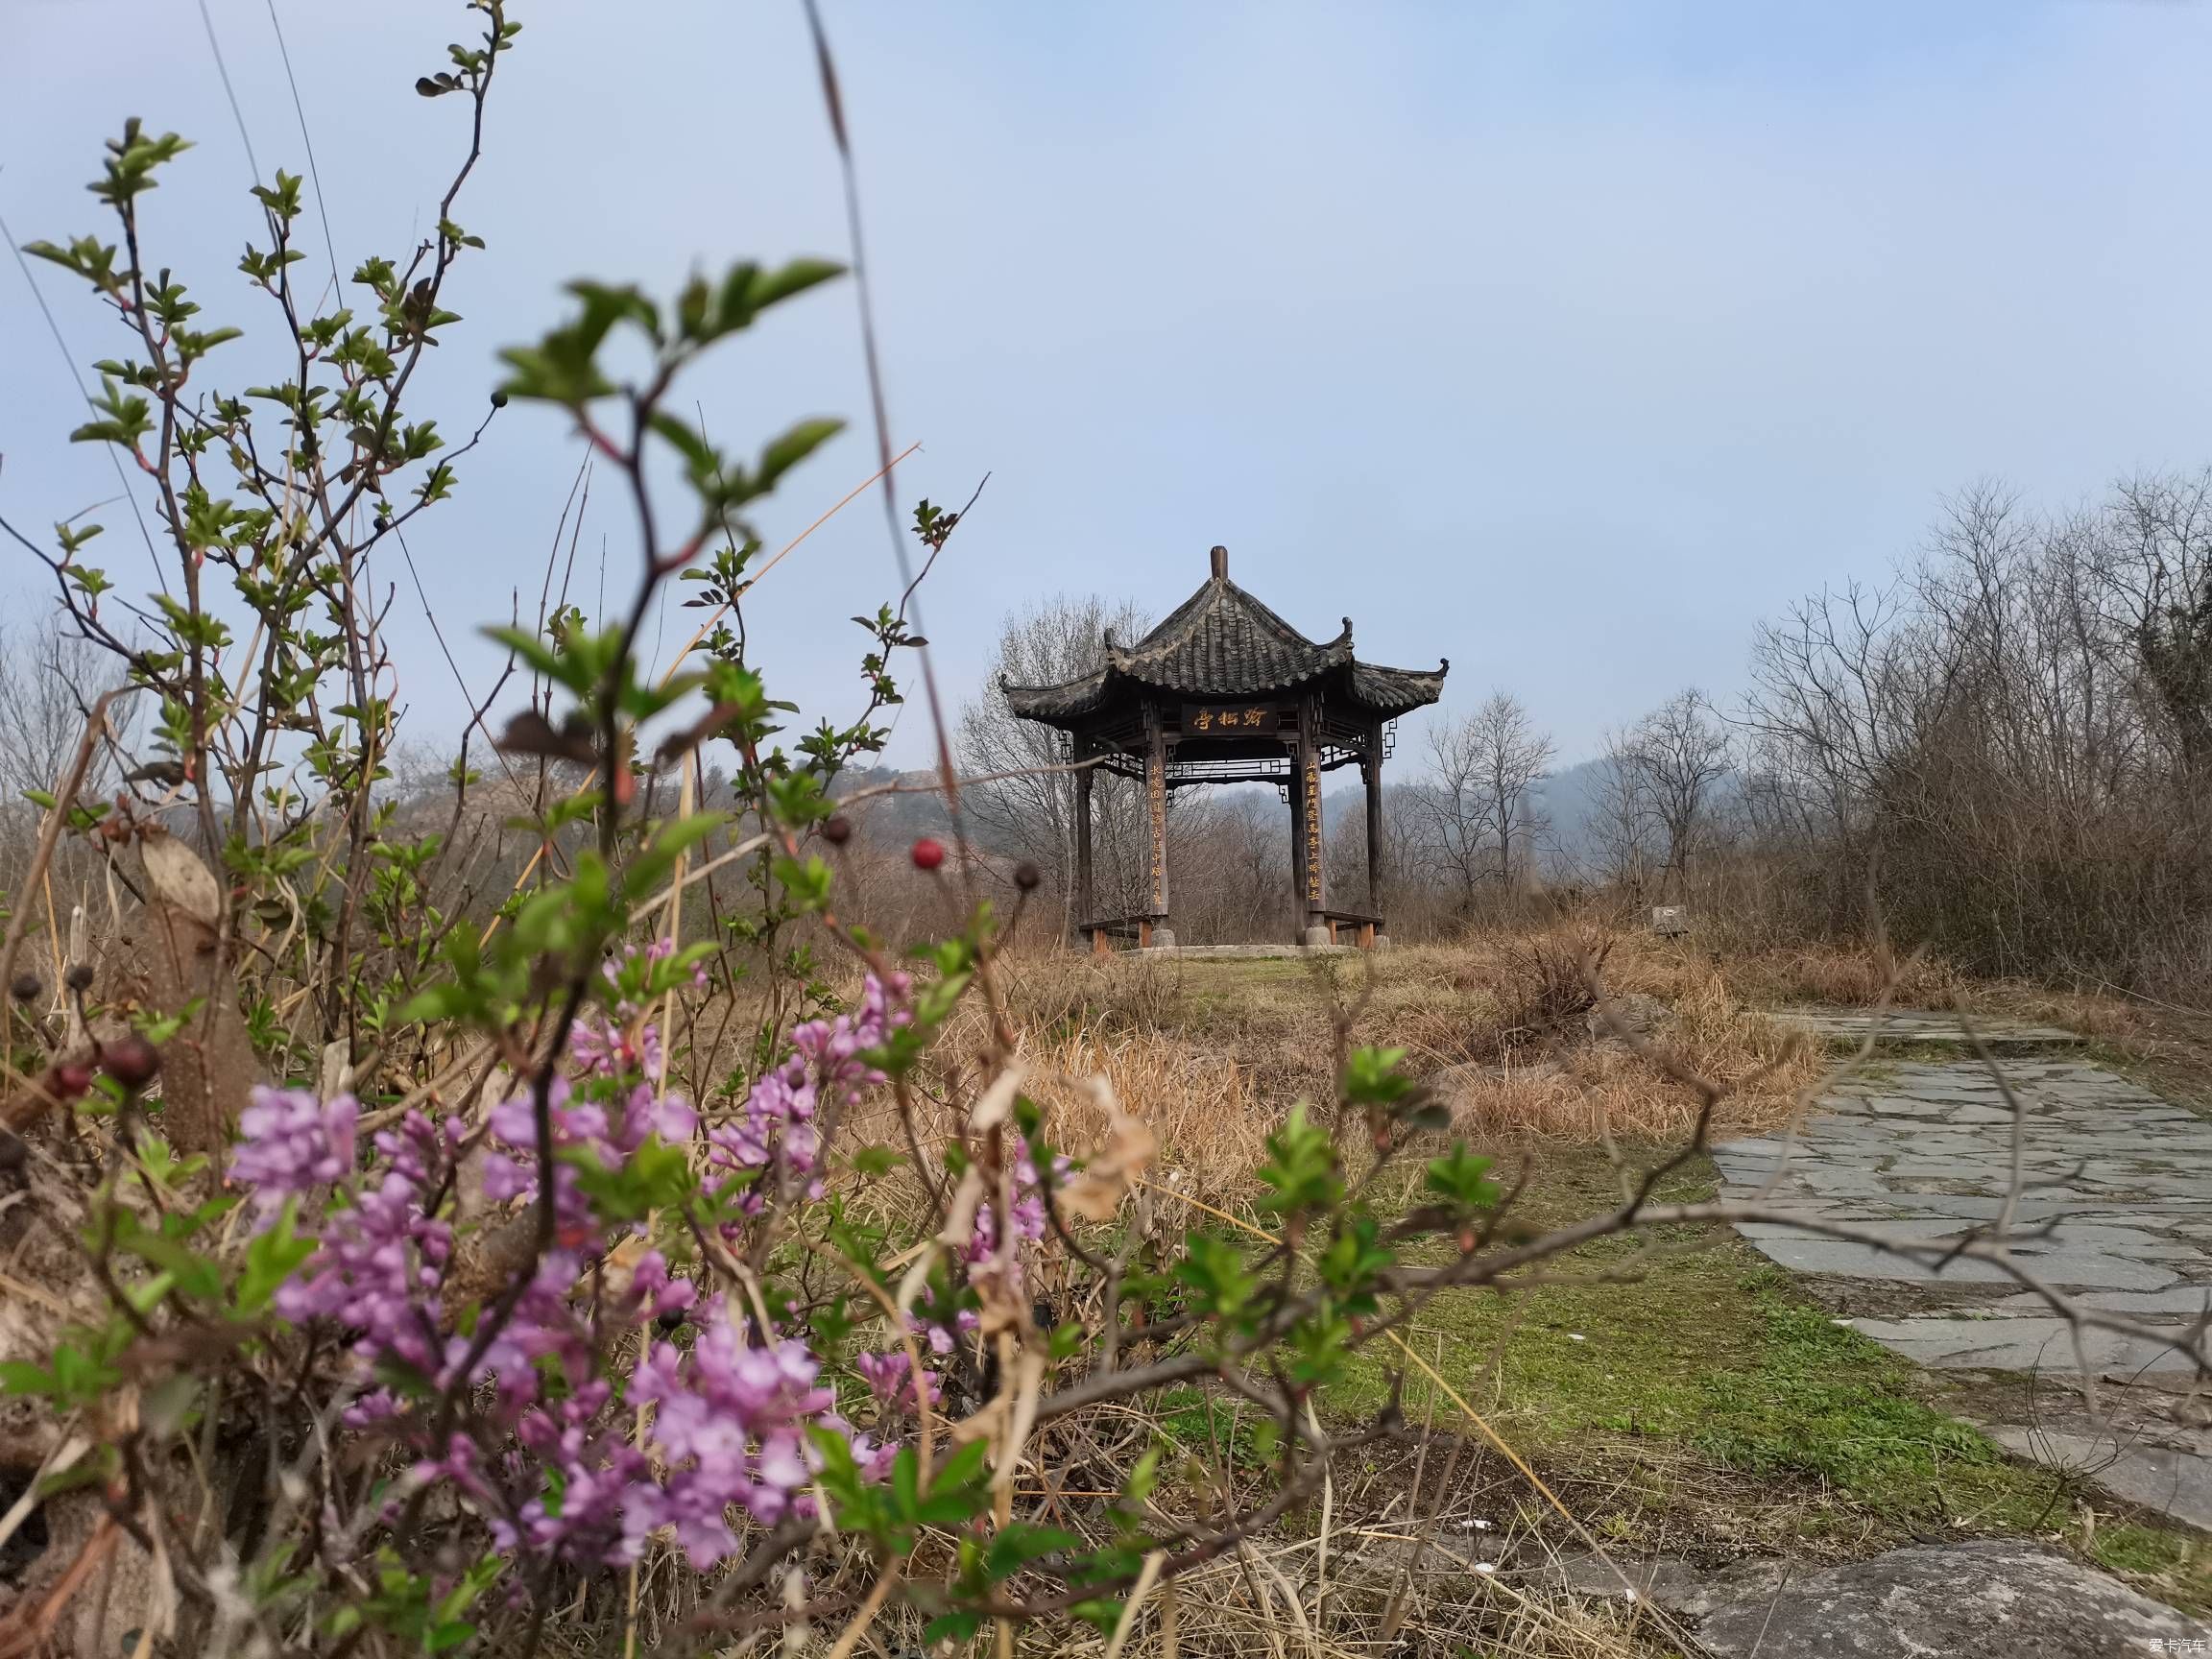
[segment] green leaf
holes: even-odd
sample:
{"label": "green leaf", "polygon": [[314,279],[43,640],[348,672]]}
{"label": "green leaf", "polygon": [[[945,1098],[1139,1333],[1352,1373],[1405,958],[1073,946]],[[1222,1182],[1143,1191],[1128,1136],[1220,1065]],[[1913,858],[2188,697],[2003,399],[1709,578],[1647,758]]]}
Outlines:
{"label": "green leaf", "polygon": [[959,1611],[941,1615],[930,1621],[924,1629],[922,1639],[924,1647],[933,1648],[940,1643],[965,1644],[974,1636],[984,1623],[984,1615],[978,1612]]}
{"label": "green leaf", "polygon": [[852,1155],[852,1164],[855,1171],[871,1179],[880,1179],[905,1164],[906,1158],[888,1145],[880,1143],[872,1143],[855,1150]]}
{"label": "green leaf", "polygon": [[255,1317],[268,1308],[277,1289],[316,1252],[316,1240],[297,1236],[298,1199],[288,1199],[275,1221],[253,1238],[247,1251],[246,1264],[237,1287],[236,1307],[243,1317]]}
{"label": "green leaf", "polygon": [[508,646],[535,671],[581,695],[589,690],[596,676],[595,665],[589,654],[558,650],[551,641],[528,630],[501,625],[483,628],[485,636]]}
{"label": "green leaf", "polygon": [[782,475],[825,443],[844,429],[845,421],[832,418],[817,418],[800,421],[770,443],[762,452],[755,473],[756,488],[762,493],[773,489]]}
{"label": "green leaf", "polygon": [[1353,1049],[1347,1057],[1342,1082],[1343,1098],[1355,1105],[1391,1105],[1406,1096],[1416,1085],[1401,1069],[1407,1053],[1404,1048],[1364,1046]]}
{"label": "green leaf", "polygon": [[704,484],[722,470],[721,458],[705,436],[688,422],[664,410],[654,411],[649,420],[650,428],[684,455],[692,480]]}
{"label": "green leaf", "polygon": [[936,1468],[932,1475],[931,1490],[972,1483],[982,1474],[989,1448],[986,1441],[977,1438],[962,1446]]}
{"label": "green leaf", "polygon": [[1015,1520],[991,1539],[985,1557],[986,1570],[992,1579],[1004,1579],[1034,1561],[1051,1553],[1082,1548],[1085,1540],[1061,1528]]}
{"label": "green leaf", "polygon": [[1331,1207],[1342,1193],[1335,1149],[1327,1132],[1310,1120],[1304,1102],[1294,1105],[1286,1125],[1266,1142],[1270,1159],[1259,1171],[1260,1181],[1271,1190],[1262,1201],[1262,1207],[1285,1214]]}
{"label": "green leaf", "polygon": [[803,256],[792,260],[777,271],[763,275],[753,285],[751,299],[755,313],[845,274],[845,266],[824,259]]}
{"label": "green leaf", "polygon": [[916,1514],[920,1504],[918,1480],[919,1457],[915,1448],[910,1446],[902,1449],[895,1456],[891,1473],[891,1486],[897,1513],[902,1517],[911,1518]]}
{"label": "green leaf", "polygon": [[1490,1208],[1498,1202],[1501,1190],[1485,1177],[1493,1160],[1469,1153],[1464,1143],[1455,1143],[1448,1156],[1432,1160],[1427,1165],[1425,1185],[1428,1190],[1439,1194],[1461,1211],[1472,1211]]}

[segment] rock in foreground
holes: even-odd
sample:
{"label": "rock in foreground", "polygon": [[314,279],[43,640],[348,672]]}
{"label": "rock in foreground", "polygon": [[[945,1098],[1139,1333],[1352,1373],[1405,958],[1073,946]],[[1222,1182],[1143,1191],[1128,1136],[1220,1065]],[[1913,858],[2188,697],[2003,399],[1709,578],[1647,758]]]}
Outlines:
{"label": "rock in foreground", "polygon": [[2139,1659],[2203,1650],[2212,1629],[2057,1551],[2013,1540],[1979,1540],[1953,1545],[1913,1547],[1821,1572],[1715,1611],[1698,1626],[1697,1639],[1718,1659],[1805,1654],[1839,1659]]}

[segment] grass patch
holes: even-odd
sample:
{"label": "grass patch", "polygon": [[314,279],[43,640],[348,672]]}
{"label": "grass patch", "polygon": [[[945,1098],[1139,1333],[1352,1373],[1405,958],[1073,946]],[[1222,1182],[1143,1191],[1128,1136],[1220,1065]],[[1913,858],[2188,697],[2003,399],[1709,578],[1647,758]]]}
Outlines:
{"label": "grass patch", "polygon": [[[2212,1604],[2212,1554],[2188,1531],[2103,1517],[2085,1530],[2073,1490],[2053,1473],[2011,1460],[1977,1430],[1942,1410],[1925,1375],[1805,1298],[1788,1275],[1726,1229],[1669,1229],[1647,1240],[1602,1239],[1559,1264],[1560,1273],[1633,1275],[1633,1283],[1548,1283],[1509,1296],[1488,1291],[1449,1292],[1429,1306],[1408,1339],[1542,1476],[1599,1537],[1624,1548],[1719,1558],[1765,1549],[1837,1559],[1927,1539],[1993,1534],[2065,1535],[2087,1555],[2187,1607]],[[1537,1228],[1594,1212],[1619,1192],[1611,1167],[1588,1152],[1548,1153],[1526,1217]],[[1325,1410],[1348,1422],[1383,1405],[1398,1354],[1370,1351],[1326,1398]],[[1716,1175],[1701,1160],[1662,1188],[1664,1199],[1691,1201],[1712,1194]],[[1501,1482],[1532,1525],[1545,1525],[1542,1503],[1517,1479]],[[1426,1408],[1422,1378],[1407,1381],[1407,1412],[1418,1422]],[[1458,1413],[1440,1401],[1435,1421],[1446,1427]]]}
{"label": "grass patch", "polygon": [[1763,1286],[1754,1291],[1766,1337],[1749,1368],[1709,1372],[1696,1382],[1705,1407],[1690,1435],[1692,1445],[1726,1467],[1756,1474],[1785,1472],[1824,1481],[1862,1501],[1901,1515],[1923,1510],[1946,1481],[2002,1465],[2000,1452],[1978,1431],[1935,1409],[1909,1390],[1911,1372],[1895,1357],[1814,1306],[1788,1299],[1784,1290]]}

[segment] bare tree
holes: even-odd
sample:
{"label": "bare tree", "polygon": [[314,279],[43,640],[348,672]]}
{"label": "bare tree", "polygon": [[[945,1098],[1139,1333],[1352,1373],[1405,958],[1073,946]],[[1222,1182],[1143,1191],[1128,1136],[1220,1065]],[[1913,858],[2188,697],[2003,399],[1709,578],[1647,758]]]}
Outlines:
{"label": "bare tree", "polygon": [[1533,796],[1556,751],[1550,734],[1538,731],[1524,705],[1501,689],[1466,716],[1440,715],[1427,733],[1431,774],[1410,797],[1421,826],[1422,864],[1441,874],[1457,889],[1463,908],[1487,882],[1507,889],[1527,873],[1540,822]]}
{"label": "bare tree", "polygon": [[1608,785],[1626,791],[1659,832],[1664,853],[1661,874],[1662,892],[1671,879],[1678,889],[1713,813],[1718,788],[1733,770],[1733,741],[1704,694],[1693,687],[1681,691],[1644,717],[1615,747],[1609,768],[1620,777]]}
{"label": "bare tree", "polygon": [[[44,811],[32,804],[33,798],[54,790],[83,738],[95,703],[122,681],[114,659],[53,618],[41,626],[0,626],[0,888],[12,893],[31,856]],[[78,799],[97,799],[112,786],[118,774],[117,757],[126,753],[138,699],[126,697],[108,706],[109,740],[96,748]],[[58,849],[51,868],[64,889],[77,889],[96,863],[72,838]]]}
{"label": "bare tree", "polygon": [[1288,812],[1272,787],[1208,787],[1178,791],[1178,807],[1169,824],[1170,865],[1176,872],[1175,899],[1177,933],[1193,943],[1237,942],[1287,934],[1291,925],[1290,837]]}
{"label": "bare tree", "polygon": [[[1012,713],[1002,685],[1060,685],[1102,668],[1105,633],[1126,641],[1144,633],[1148,621],[1137,608],[1094,595],[1061,595],[1007,614],[981,692],[963,707],[956,740],[958,763],[965,774],[993,779],[963,791],[962,802],[979,837],[1009,857],[1030,859],[1048,875],[1070,920],[1074,901],[1076,789],[1070,773],[1050,770],[1067,760],[1060,733]],[[1143,869],[1138,838],[1138,791],[1129,781],[1100,771],[1094,776],[1094,872],[1098,901],[1108,910],[1136,910]]]}
{"label": "bare tree", "polygon": [[1980,483],[1948,501],[1923,555],[1882,593],[1819,594],[1762,633],[1746,715],[1756,784],[1746,794],[1766,856],[1791,861],[1798,878],[1775,886],[1815,910],[1804,922],[1851,928],[1872,891],[1888,928],[1978,970],[2109,980],[2188,997],[2211,969],[2212,863],[2202,855],[2212,812],[2204,779],[2212,760],[2212,473],[2124,479],[2102,505],[2059,514],[2033,513],[2002,485]]}
{"label": "bare tree", "polygon": [[1599,856],[1599,874],[1604,881],[1626,892],[1632,901],[1640,903],[1647,891],[1654,867],[1660,863],[1658,825],[1634,754],[1631,733],[1615,732],[1607,734],[1586,830]]}
{"label": "bare tree", "polygon": [[[9,805],[21,805],[27,790],[51,790],[82,738],[93,703],[122,679],[113,658],[85,638],[51,623],[38,629],[0,625],[0,787]],[[94,797],[111,775],[112,748],[99,750],[80,793]],[[111,711],[118,728],[131,710],[125,706]]]}

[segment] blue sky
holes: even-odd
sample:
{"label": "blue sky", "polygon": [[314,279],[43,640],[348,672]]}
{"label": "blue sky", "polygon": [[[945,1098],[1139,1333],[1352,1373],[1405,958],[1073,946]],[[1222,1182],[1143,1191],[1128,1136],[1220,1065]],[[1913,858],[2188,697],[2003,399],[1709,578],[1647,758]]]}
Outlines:
{"label": "blue sky", "polygon": [[[2169,4],[1716,5],[827,4],[861,164],[897,445],[921,440],[900,494],[960,501],[987,470],[993,481],[926,597],[946,687],[972,687],[1001,613],[1056,589],[1131,597],[1164,613],[1204,577],[1209,544],[1227,543],[1238,579],[1316,635],[1352,613],[1363,656],[1418,666],[1449,655],[1456,702],[1509,687],[1555,732],[1567,760],[1686,683],[1734,692],[1754,623],[1805,590],[1910,557],[1944,493],[1999,474],[2053,505],[2085,498],[2116,473],[2208,461],[2212,12]],[[541,332],[574,274],[674,286],[692,267],[844,248],[834,165],[796,5],[516,4],[526,28],[494,94],[487,156],[456,216],[491,243],[451,290],[466,322],[439,353],[419,408],[452,432],[474,423],[498,347]],[[254,218],[246,161],[195,7],[169,0],[0,0],[0,210],[19,240],[94,228],[97,147],[129,112],[200,140],[151,205],[156,259],[178,266],[217,318],[267,330],[233,264]],[[342,264],[401,248],[429,224],[460,136],[461,104],[413,95],[465,18],[447,0],[335,7],[278,0]],[[716,436],[741,449],[805,413],[856,418],[760,517],[772,543],[805,523],[872,469],[850,290],[817,293],[717,361],[693,389]],[[464,466],[460,496],[410,538],[449,637],[534,594],[578,454],[553,416],[515,408]],[[862,500],[827,526],[762,589],[754,632],[780,690],[825,713],[852,703],[854,612],[894,586],[882,517]],[[0,512],[38,525],[115,493],[107,459],[64,443],[75,393],[12,264],[0,266]],[[263,169],[304,162],[265,0],[207,0]],[[391,628],[418,737],[450,740],[461,702],[399,566]],[[635,568],[627,507],[602,480],[579,562],[625,592]],[[39,276],[79,360],[119,349],[109,324],[55,274]],[[107,561],[119,576],[144,573],[113,506]],[[471,687],[490,684],[493,652],[470,642],[460,656]],[[271,366],[243,345],[220,370],[242,385]],[[0,589],[19,606],[34,575],[12,554]],[[914,718],[897,757],[923,757]]]}

